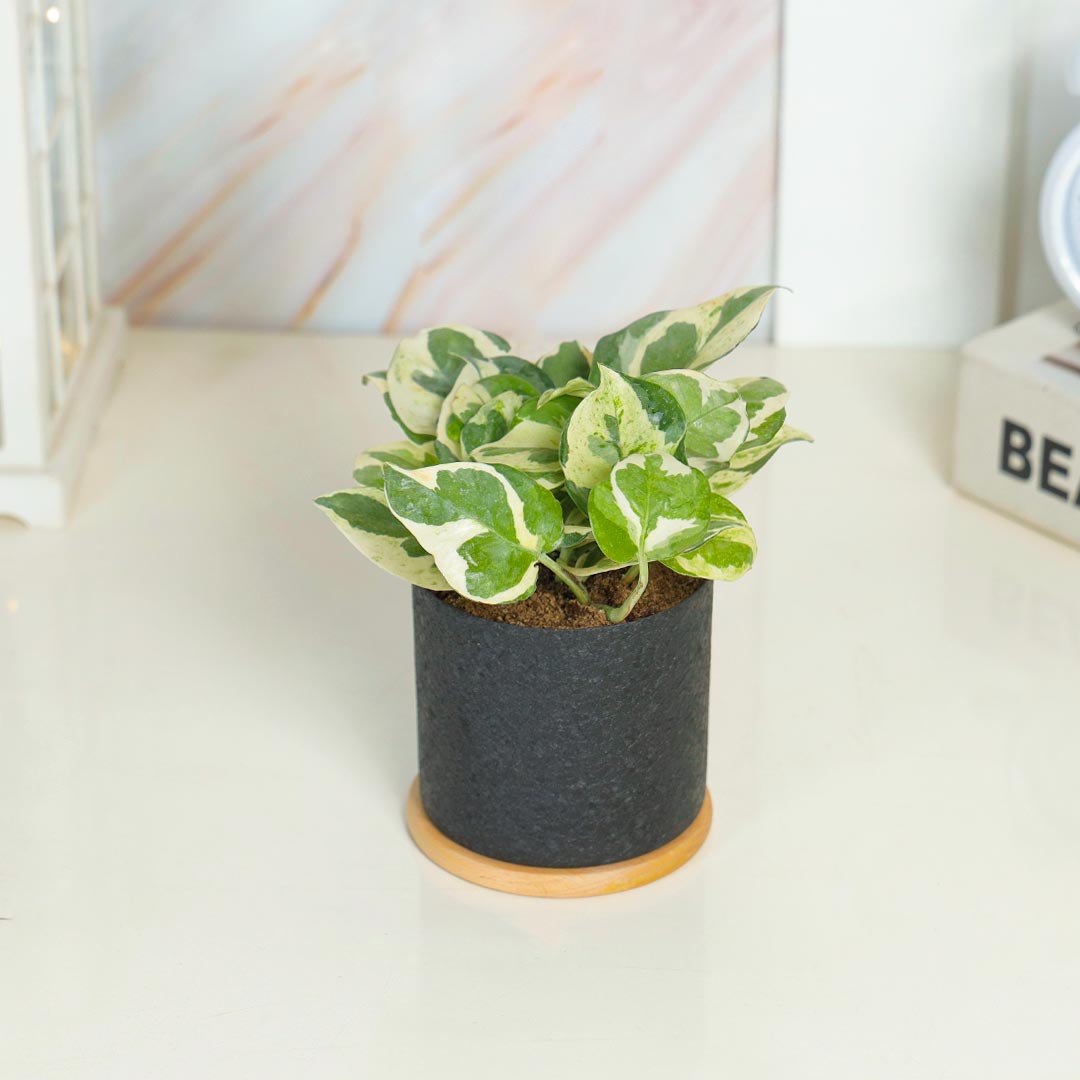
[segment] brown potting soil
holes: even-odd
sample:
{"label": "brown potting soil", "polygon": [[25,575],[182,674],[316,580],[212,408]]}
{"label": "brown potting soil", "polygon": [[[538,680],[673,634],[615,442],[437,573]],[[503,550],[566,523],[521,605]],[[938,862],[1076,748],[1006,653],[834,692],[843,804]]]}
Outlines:
{"label": "brown potting soil", "polygon": [[[452,592],[437,594],[447,603],[471,614],[494,621],[527,627],[564,629],[611,626],[604,613],[579,602],[566,587],[546,568],[540,567],[536,590],[527,599],[504,605],[485,604],[470,600]],[[686,598],[700,587],[701,580],[677,574],[660,563],[650,564],[649,585],[625,621],[631,621],[664,611]],[[633,590],[633,583],[624,582],[625,571],[619,570],[593,576],[584,580],[583,584],[594,602],[615,606],[621,604]]]}

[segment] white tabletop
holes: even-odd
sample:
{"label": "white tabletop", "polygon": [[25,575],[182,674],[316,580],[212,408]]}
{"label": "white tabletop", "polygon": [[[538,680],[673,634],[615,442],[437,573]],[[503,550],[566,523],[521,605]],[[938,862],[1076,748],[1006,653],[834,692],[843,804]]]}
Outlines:
{"label": "white tabletop", "polygon": [[571,902],[498,895],[458,881],[423,860],[405,833],[401,807],[415,767],[408,590],[356,554],[309,501],[348,480],[355,451],[393,434],[378,397],[358,377],[387,359],[387,343],[374,340],[140,331],[94,447],[70,527],[51,534],[0,521],[0,1069],[5,1080],[125,1080],[536,1077],[1032,1080],[1076,1077],[1080,1040],[1080,553],[955,495],[945,479],[955,364],[946,352],[740,350],[732,374],[776,373],[793,388],[791,418],[819,441],[785,449],[740,499],[760,537],[759,566],[742,582],[717,588],[710,768],[715,824],[703,852],[674,876],[629,894]]}

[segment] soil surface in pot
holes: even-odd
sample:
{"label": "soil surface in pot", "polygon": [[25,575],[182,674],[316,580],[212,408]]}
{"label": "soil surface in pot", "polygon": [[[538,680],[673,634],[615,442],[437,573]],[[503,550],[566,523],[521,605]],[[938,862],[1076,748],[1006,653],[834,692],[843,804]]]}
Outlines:
{"label": "soil surface in pot", "polygon": [[[546,568],[540,567],[536,590],[529,598],[509,605],[481,604],[451,592],[438,594],[444,602],[469,613],[489,620],[528,627],[562,629],[599,627],[611,625],[603,613],[578,602],[566,587]],[[649,583],[643,595],[627,618],[628,622],[662,612],[674,606],[697,590],[702,580],[677,574],[661,564],[650,564]],[[634,585],[623,580],[624,570],[619,570],[593,576],[585,580],[585,587],[594,601],[613,606],[620,605],[629,595]]]}

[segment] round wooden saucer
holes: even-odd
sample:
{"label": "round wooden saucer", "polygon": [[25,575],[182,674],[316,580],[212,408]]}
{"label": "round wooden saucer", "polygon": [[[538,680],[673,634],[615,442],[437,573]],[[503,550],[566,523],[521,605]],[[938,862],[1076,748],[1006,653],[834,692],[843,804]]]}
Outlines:
{"label": "round wooden saucer", "polygon": [[709,832],[712,816],[711,798],[707,790],[699,815],[683,833],[656,850],[628,860],[605,865],[570,869],[523,866],[476,854],[447,837],[431,822],[422,805],[418,777],[411,786],[406,807],[407,826],[416,845],[433,862],[457,877],[494,890],[535,897],[568,898],[602,895],[636,888],[670,874],[689,860],[703,844]]}

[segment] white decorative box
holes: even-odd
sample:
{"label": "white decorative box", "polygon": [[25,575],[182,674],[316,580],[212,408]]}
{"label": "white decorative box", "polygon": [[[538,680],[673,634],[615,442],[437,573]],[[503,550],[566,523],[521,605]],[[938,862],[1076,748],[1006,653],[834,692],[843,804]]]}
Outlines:
{"label": "white decorative box", "polygon": [[1071,303],[1064,301],[1017,319],[976,338],[963,347],[957,398],[954,455],[954,482],[959,490],[1006,513],[1080,546],[1080,332],[1076,329],[1080,314]]}

